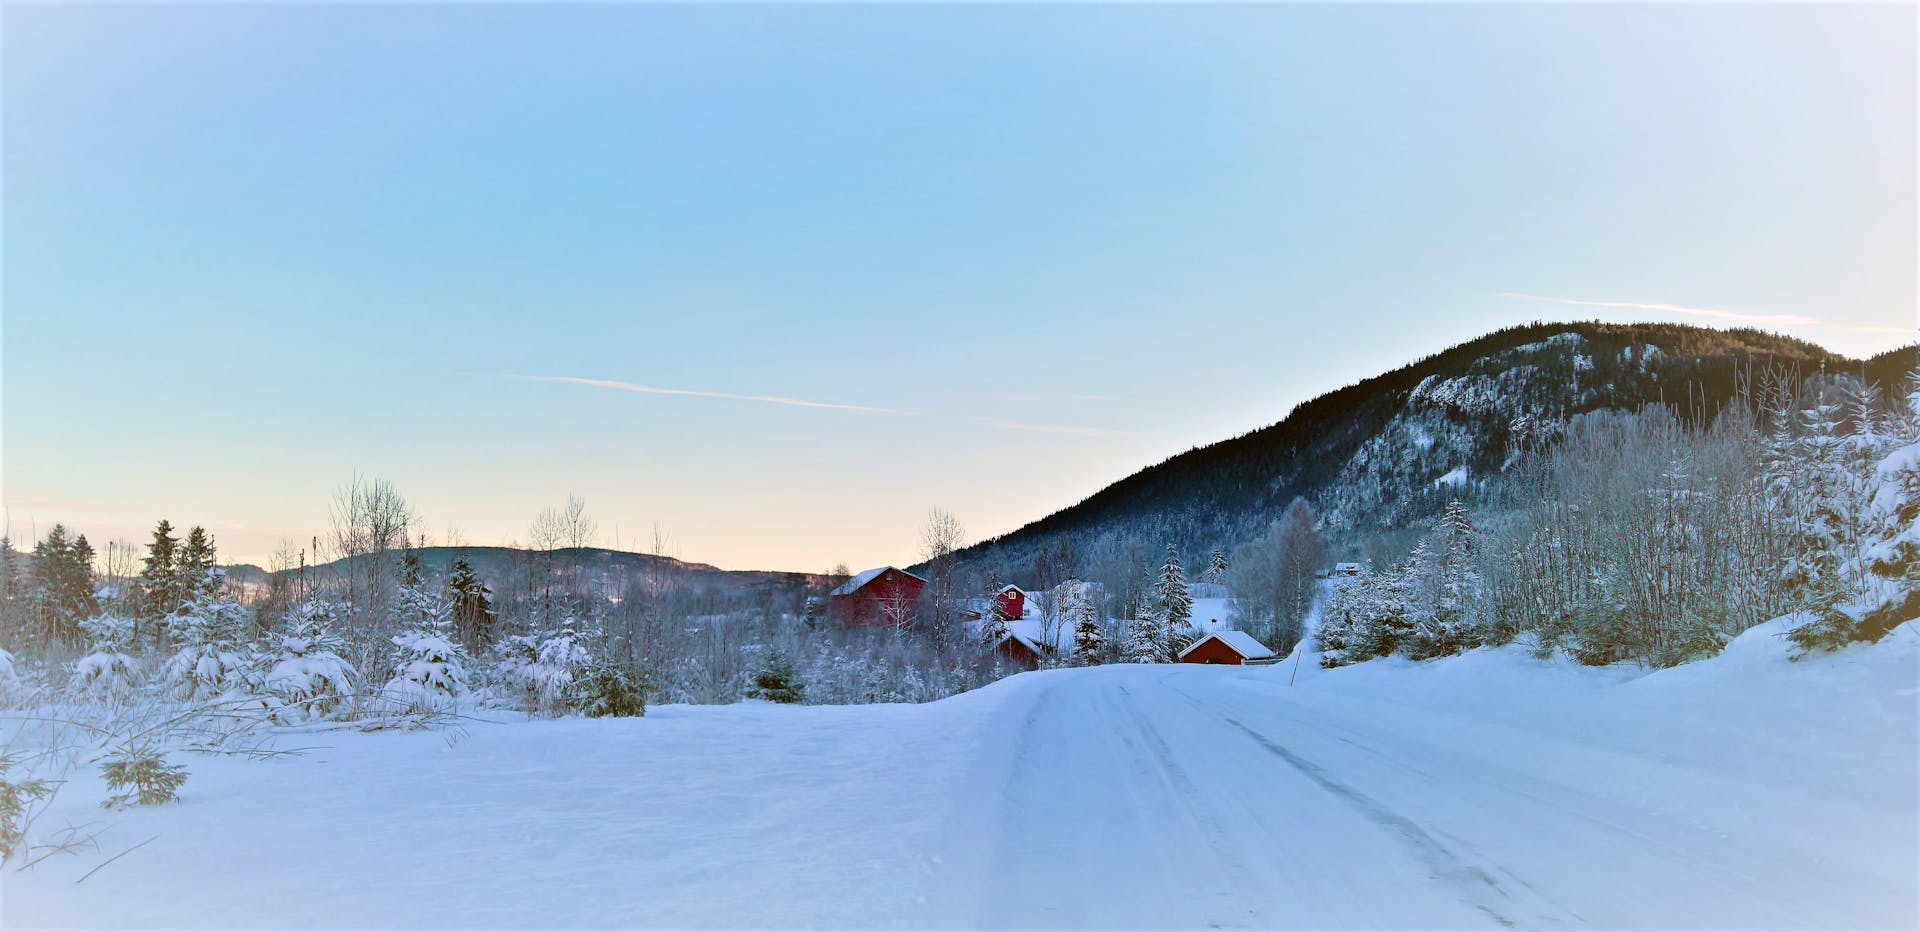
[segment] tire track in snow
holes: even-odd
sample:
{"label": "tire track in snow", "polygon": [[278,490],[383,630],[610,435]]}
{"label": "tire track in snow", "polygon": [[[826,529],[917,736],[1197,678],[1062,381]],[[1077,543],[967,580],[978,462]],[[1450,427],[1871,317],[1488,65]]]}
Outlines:
{"label": "tire track in snow", "polygon": [[[1115,687],[1126,701],[1118,703],[1151,753],[1142,757],[1153,764],[1173,791],[1173,797],[1188,819],[1204,836],[1220,872],[1228,877],[1227,893],[1264,889],[1266,885],[1258,882],[1227,840],[1229,835],[1224,825],[1198,801],[1205,798],[1200,787],[1181,765],[1165,737],[1140,710],[1132,692],[1122,684]],[[1238,919],[1250,926],[1271,926],[1272,922],[1257,909],[1249,905],[1241,907],[1245,916],[1212,920],[1209,927],[1225,927]],[[1265,901],[1264,896],[1254,902]]]}
{"label": "tire track in snow", "polygon": [[[1421,825],[1335,777],[1324,768],[1304,758],[1233,717],[1214,709],[1186,692],[1168,684],[1168,691],[1241,733],[1368,820],[1390,832],[1411,853],[1463,897],[1464,902],[1506,928],[1515,928],[1513,895],[1492,874],[1462,857]],[[1541,924],[1562,927],[1580,922],[1577,916],[1545,917]]]}

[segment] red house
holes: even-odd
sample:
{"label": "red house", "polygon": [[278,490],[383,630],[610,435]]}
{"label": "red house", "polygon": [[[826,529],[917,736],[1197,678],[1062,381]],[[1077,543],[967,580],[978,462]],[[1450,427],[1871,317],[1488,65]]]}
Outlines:
{"label": "red house", "polygon": [[1026,593],[1015,585],[1008,584],[995,595],[995,603],[1002,617],[1011,620],[1016,620],[1024,618],[1024,609],[1026,598]]}
{"label": "red house", "polygon": [[1197,640],[1178,654],[1178,660],[1183,663],[1240,665],[1250,662],[1273,661],[1277,655],[1244,631],[1214,631]]}
{"label": "red house", "polygon": [[927,583],[925,579],[890,566],[865,570],[832,591],[829,596],[829,615],[845,626],[879,626],[902,627],[911,618],[914,605]]}

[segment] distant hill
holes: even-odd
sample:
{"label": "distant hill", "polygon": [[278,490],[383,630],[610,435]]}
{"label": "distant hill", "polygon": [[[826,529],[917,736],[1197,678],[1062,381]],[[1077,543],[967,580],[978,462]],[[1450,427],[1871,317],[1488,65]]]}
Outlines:
{"label": "distant hill", "polygon": [[[465,557],[479,578],[498,593],[515,592],[536,584],[548,567],[578,567],[592,589],[615,596],[627,587],[644,587],[657,583],[728,594],[757,590],[784,591],[820,585],[826,577],[816,574],[763,571],[733,571],[663,556],[599,548],[565,548],[549,552],[490,546],[433,546],[414,550],[430,571],[444,576],[456,558]],[[228,579],[248,590],[267,587],[271,573],[249,563],[227,567]],[[305,568],[310,580],[334,581],[341,579],[347,568],[345,561],[338,560]],[[282,571],[290,576],[298,570]]]}
{"label": "distant hill", "polygon": [[1107,531],[1131,531],[1174,542],[1193,554],[1244,540],[1261,531],[1297,495],[1315,502],[1333,530],[1399,526],[1433,513],[1450,497],[1500,475],[1530,443],[1551,433],[1573,415],[1601,409],[1633,410],[1663,402],[1687,419],[1710,418],[1735,395],[1738,385],[1758,380],[1774,366],[1809,374],[1821,370],[1860,372],[1894,392],[1915,362],[1915,348],[1896,350],[1864,361],[1848,359],[1808,342],[1754,330],[1719,330],[1681,325],[1574,322],[1530,325],[1501,330],[1302,403],[1273,425],[1183,453],[1113,483],[1077,504],[963,552],[960,559],[1017,562],[1064,535],[1084,544]]}

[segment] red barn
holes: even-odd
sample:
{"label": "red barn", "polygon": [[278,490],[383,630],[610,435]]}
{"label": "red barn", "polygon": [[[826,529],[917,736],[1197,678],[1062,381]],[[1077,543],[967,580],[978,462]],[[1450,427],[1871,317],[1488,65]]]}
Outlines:
{"label": "red barn", "polygon": [[851,625],[903,627],[912,615],[914,605],[927,583],[925,579],[890,566],[867,570],[853,577],[829,594],[829,612],[841,625]]}
{"label": "red barn", "polygon": [[1024,618],[1024,608],[1026,600],[1026,593],[1016,586],[1010,584],[1001,589],[995,596],[995,603],[1002,617],[1011,620],[1016,620]]}
{"label": "red barn", "polygon": [[1276,658],[1274,652],[1245,632],[1239,631],[1214,631],[1200,638],[1179,653],[1178,658],[1181,663],[1241,665],[1248,662],[1270,661]]}

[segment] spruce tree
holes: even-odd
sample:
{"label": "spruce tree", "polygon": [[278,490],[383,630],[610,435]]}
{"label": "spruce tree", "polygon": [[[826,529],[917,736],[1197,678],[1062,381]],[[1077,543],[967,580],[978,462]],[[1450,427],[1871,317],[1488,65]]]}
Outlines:
{"label": "spruce tree", "polygon": [[495,615],[491,602],[491,590],[478,579],[466,558],[462,556],[453,561],[448,580],[448,586],[454,620],[460,640],[472,651],[483,650],[493,643]]}
{"label": "spruce tree", "polygon": [[1213,551],[1208,569],[1205,574],[1205,581],[1211,583],[1220,583],[1225,579],[1229,566],[1225,552],[1220,548],[1216,547]]}
{"label": "spruce tree", "polygon": [[173,527],[163,518],[157,524],[138,583],[142,595],[140,601],[142,618],[157,621],[171,614],[180,607],[182,596],[177,549],[180,540],[173,535]]}
{"label": "spruce tree", "polygon": [[1087,592],[1086,584],[1078,581],[1070,581],[1061,587],[1062,594],[1060,611],[1064,621],[1072,625],[1074,644],[1072,656],[1075,666],[1089,666],[1099,664],[1105,653],[1105,633],[1099,619],[1095,605]]}
{"label": "spruce tree", "polygon": [[1192,601],[1176,547],[1169,543],[1165,560],[1161,568],[1155,590],[1155,607],[1166,628],[1165,647],[1168,661],[1175,659],[1173,654],[1183,647],[1191,629]]}

